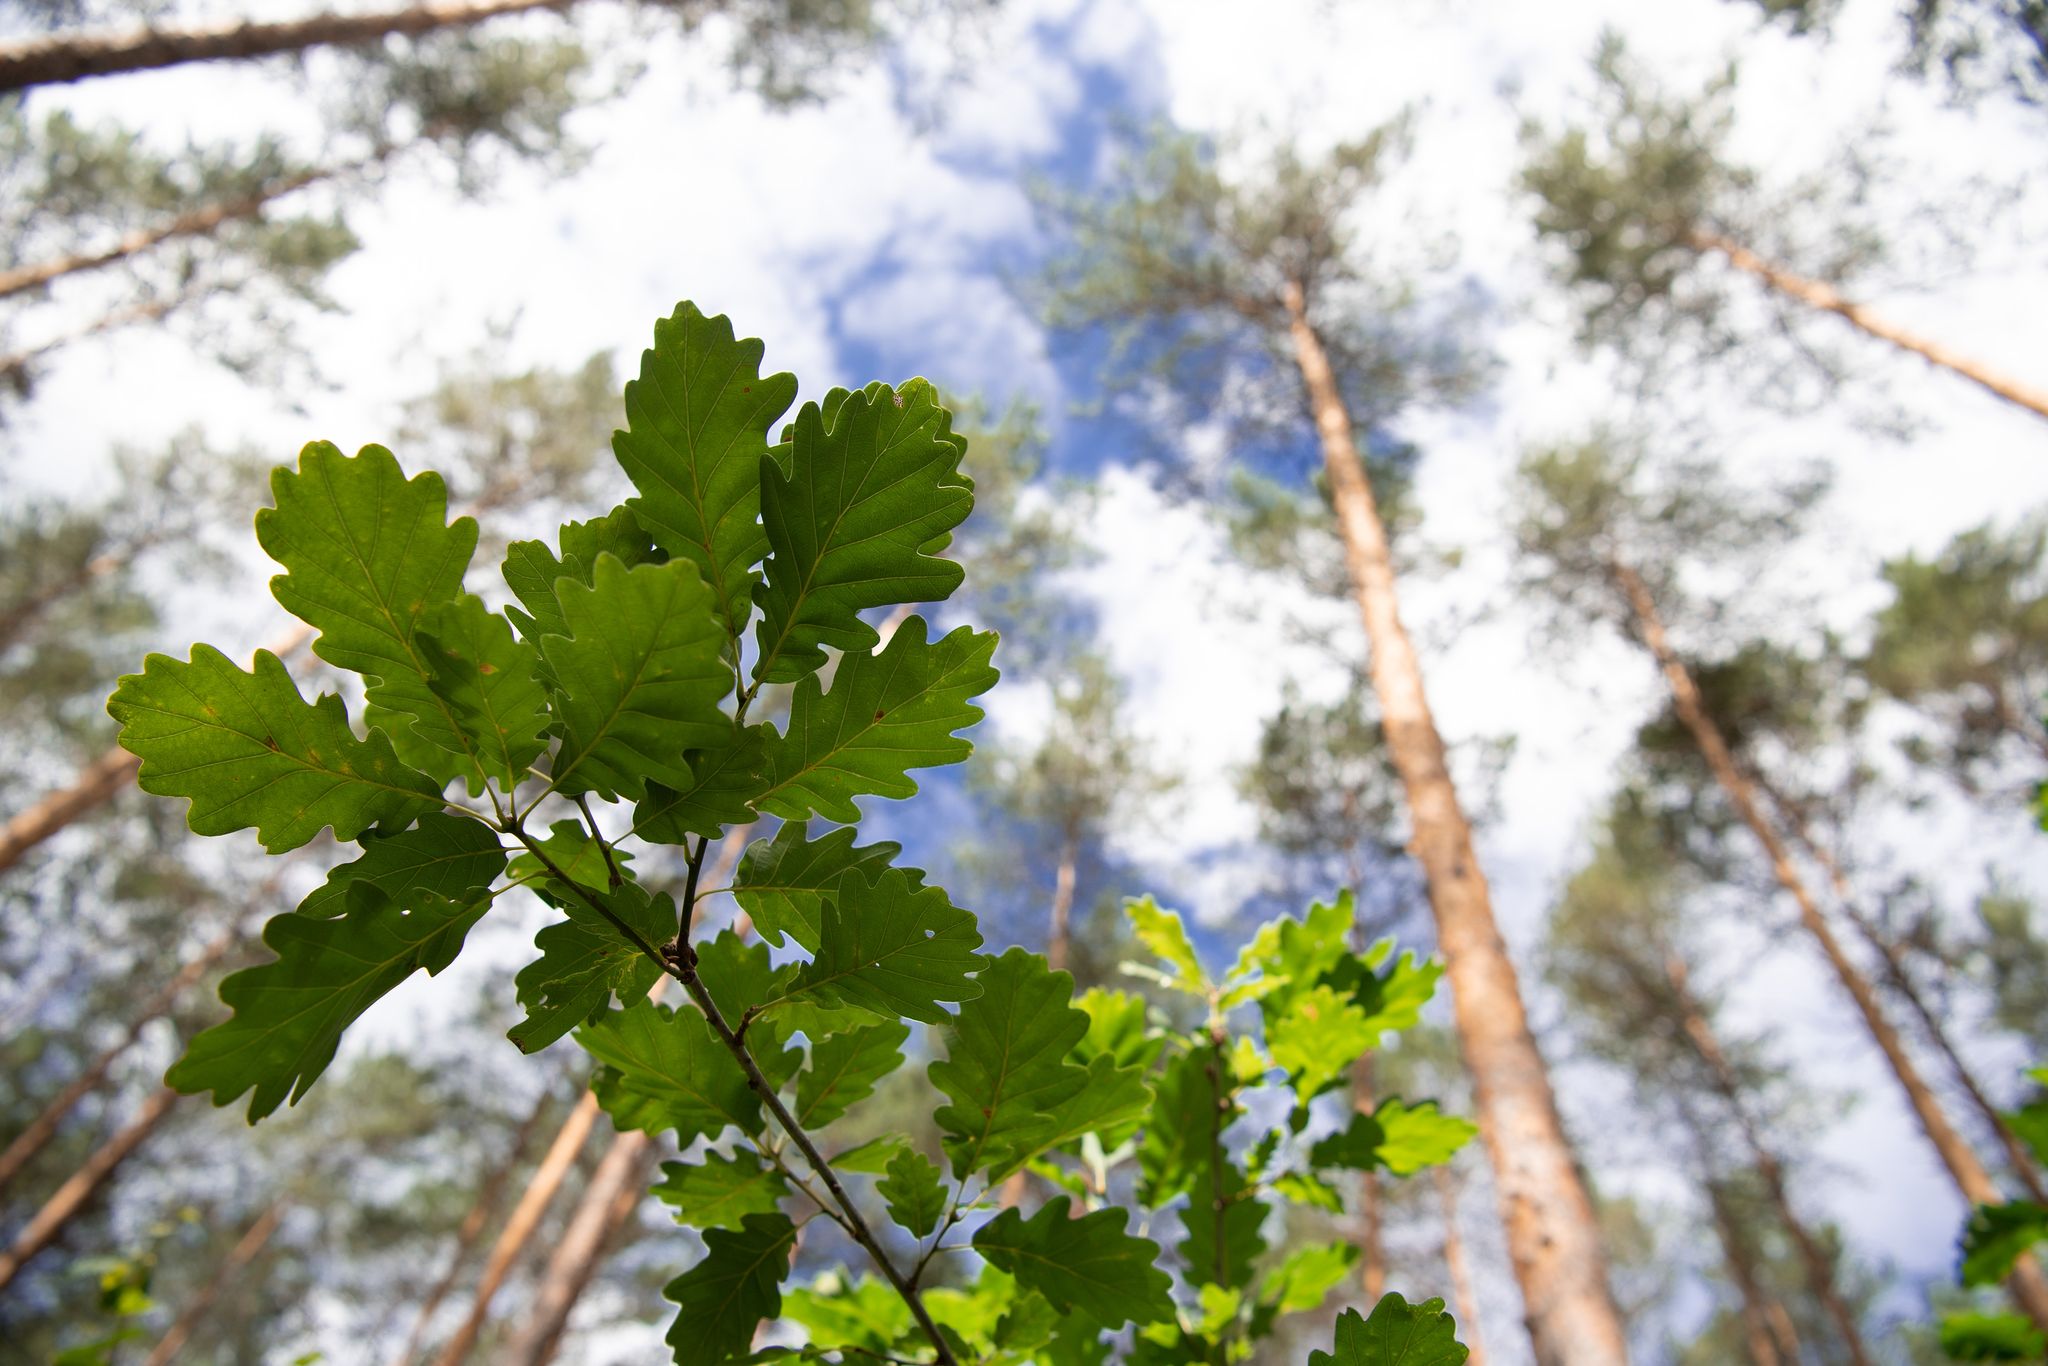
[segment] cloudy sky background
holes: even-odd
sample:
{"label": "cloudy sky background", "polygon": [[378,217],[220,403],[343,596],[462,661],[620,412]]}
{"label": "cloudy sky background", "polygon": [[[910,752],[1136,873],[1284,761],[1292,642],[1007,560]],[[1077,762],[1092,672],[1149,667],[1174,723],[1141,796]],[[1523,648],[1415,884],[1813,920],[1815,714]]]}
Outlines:
{"label": "cloudy sky background", "polygon": [[[2040,157],[2040,129],[1996,103],[1962,114],[1884,71],[1895,47],[1887,3],[1854,3],[1832,48],[1754,33],[1751,7],[1714,0],[1608,3],[1029,0],[1012,4],[961,54],[932,35],[895,56],[893,68],[842,76],[829,102],[782,112],[730,89],[710,40],[657,39],[630,94],[577,116],[595,160],[568,181],[514,170],[485,202],[453,204],[445,186],[416,172],[356,219],[368,246],[333,277],[344,312],[302,332],[332,387],[280,398],[191,360],[173,342],[138,335],[70,352],[6,435],[14,477],[79,490],[101,477],[111,442],[150,447],[187,424],[288,457],[304,440],[389,441],[401,403],[507,323],[507,364],[571,367],[603,348],[630,374],[655,318],[686,297],[766,341],[768,365],[797,372],[810,399],[832,385],[926,373],[953,391],[1037,402],[1051,427],[1051,469],[1102,480],[1087,534],[1096,557],[1069,578],[1100,615],[1104,648],[1132,687],[1134,724],[1187,778],[1170,819],[1128,831],[1119,850],[1225,939],[1264,872],[1241,847],[1253,822],[1233,784],[1286,677],[1325,697],[1342,683],[1328,664],[1286,645],[1280,622],[1300,594],[1228,566],[1216,527],[1160,490],[1160,462],[1228,457],[1218,431],[1162,431],[1102,400],[1095,342],[1047,333],[1022,289],[1048,245],[1024,185],[1034,175],[1084,185],[1110,175],[1117,132],[1160,118],[1222,138],[1290,136],[1314,150],[1413,107],[1417,150],[1390,197],[1366,209],[1376,258],[1411,261],[1452,240],[1456,255],[1431,286],[1488,298],[1499,382],[1467,410],[1409,414],[1400,427],[1424,449],[1419,491],[1427,543],[1464,553],[1459,569],[1404,586],[1404,614],[1426,644],[1431,696],[1448,738],[1518,737],[1482,847],[1510,942],[1525,951],[1612,783],[1614,761],[1659,697],[1647,665],[1612,641],[1543,653],[1506,589],[1505,480],[1525,447],[1623,412],[1601,367],[1578,356],[1512,188],[1520,117],[1575,109],[1596,33],[1613,24],[1668,85],[1694,86],[1734,52],[1743,56],[1741,152],[1789,177],[1886,118],[1914,192],[1939,204],[1975,173],[2012,178]],[[2039,425],[1972,388],[1868,347],[1850,350],[1877,390],[1908,406],[1925,426],[1903,445],[1837,419],[1788,422],[1699,381],[1700,427],[1745,478],[1826,458],[1837,480],[1816,535],[1758,590],[1785,596],[1784,639],[1855,627],[1881,600],[1875,568],[1884,555],[1935,549],[1960,527],[2015,516],[2048,500],[2048,463]],[[1784,1050],[1821,1083],[1866,1092],[1864,1103],[1823,1135],[1826,1207],[1858,1249],[1914,1278],[1946,1279],[1961,1208],[1819,962],[1798,943],[1764,954],[1783,911],[1765,906],[1724,934],[1741,1017],[1781,1028]],[[1867,302],[1902,322],[2038,383],[2048,380],[2038,326],[2048,295],[2031,200],[1987,224],[1969,270],[1874,293]],[[1997,830],[1940,806],[1865,829],[1865,862],[1930,869],[1958,911],[1994,862],[2040,885],[2048,869],[2018,816]],[[137,119],[165,138],[244,132],[249,100],[276,96],[266,76],[197,67],[56,91],[52,102]],[[250,593],[193,606],[193,634],[246,649],[276,628]],[[1609,1188],[1670,1189],[1656,1156],[1605,1141],[1590,1151]],[[1571,1072],[1566,1100],[1580,1134],[1612,1130],[1628,1097]],[[994,698],[992,726],[1025,739],[1046,714],[1044,688],[1022,682]],[[1499,1360],[1519,1360],[1514,1291],[1495,1266],[1486,1328]],[[2001,1078],[2018,1060],[1991,1049],[1983,1060]],[[1298,473],[1316,463],[1303,433]]]}

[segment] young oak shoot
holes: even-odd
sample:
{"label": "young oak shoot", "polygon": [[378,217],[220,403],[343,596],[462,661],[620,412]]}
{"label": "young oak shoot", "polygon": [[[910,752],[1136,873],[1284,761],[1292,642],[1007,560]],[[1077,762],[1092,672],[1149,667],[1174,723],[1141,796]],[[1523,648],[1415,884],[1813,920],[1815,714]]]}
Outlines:
{"label": "young oak shoot", "polygon": [[[1178,917],[1147,900],[1129,906],[1138,940],[1166,966],[1133,969],[1194,1005],[1199,1027],[1179,1033],[1135,994],[1088,991],[1021,948],[986,955],[977,922],[887,843],[858,844],[859,800],[914,796],[912,770],[960,762],[995,674],[993,634],[963,626],[937,639],[912,615],[884,646],[860,613],[946,597],[963,577],[940,553],[973,504],[962,441],[928,381],[832,391],[770,437],[797,392],[793,376],[760,374],[763,346],[686,303],[657,325],[613,445],[639,495],[599,517],[507,549],[503,613],[466,591],[477,525],[448,518],[444,484],[372,445],[353,457],[317,442],[277,475],[257,535],[283,567],[274,595],[318,632],[316,654],[364,679],[360,733],[334,694],[308,702],[274,655],[245,670],[205,645],[184,660],[153,654],[108,702],[148,792],[187,799],[196,832],[251,830],[276,855],[330,830],[361,850],[263,935],[275,958],[222,984],[232,1016],[196,1038],[166,1080],[261,1118],[314,1086],[352,1023],[418,969],[439,974],[503,895],[528,892],[556,912],[510,985],[525,1013],[510,1039],[528,1053],[572,1035],[598,1066],[593,1090],[617,1129],[672,1135],[681,1152],[651,1192],[698,1232],[703,1252],[664,1292],[679,1308],[668,1340],[682,1366],[773,1359],[958,1363],[1214,1363],[1239,1360],[1286,1315],[1314,1310],[1346,1276],[1356,1252],[1340,1242],[1268,1253],[1266,1217],[1284,1203],[1339,1210],[1335,1172],[1416,1170],[1456,1151],[1472,1126],[1396,1097],[1329,1123],[1351,1060],[1416,1019],[1441,967],[1379,948],[1352,953],[1350,898],[1265,926],[1226,976],[1211,981]],[[1463,1361],[1442,1304],[1389,1297],[1340,1321],[1332,1361],[1408,1365]],[[833,1134],[923,1044],[938,1134],[930,1152],[896,1136],[825,1156]],[[840,1230],[866,1265],[791,1285],[800,1233],[814,1219]],[[731,889],[699,887],[706,851],[727,831],[772,816],[782,825],[747,851]],[[762,937],[692,934],[698,900],[730,889]],[[1032,1210],[996,1207],[1003,1184],[1027,1170],[1058,1193]],[[782,725],[748,721],[768,686],[791,687]],[[1281,1097],[1281,1127],[1251,1134],[1249,1095]],[[1184,1236],[1167,1250],[1144,1233],[1178,1223]],[[680,1003],[656,1001],[663,978],[684,988]]]}

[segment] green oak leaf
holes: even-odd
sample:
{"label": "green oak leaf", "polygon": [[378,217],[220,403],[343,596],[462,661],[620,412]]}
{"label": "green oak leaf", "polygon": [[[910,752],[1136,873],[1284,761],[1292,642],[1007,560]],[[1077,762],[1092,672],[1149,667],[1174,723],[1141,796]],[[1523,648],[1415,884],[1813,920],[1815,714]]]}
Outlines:
{"label": "green oak leaf", "polygon": [[911,1033],[908,1026],[896,1021],[846,1031],[813,1043],[807,1068],[798,1075],[795,1116],[805,1129],[821,1128],[840,1117],[848,1108],[871,1095],[877,1082],[904,1062],[903,1047]]}
{"label": "green oak leaf", "polygon": [[683,1146],[699,1136],[716,1137],[729,1123],[750,1134],[760,1130],[760,1100],[751,1089],[744,1072],[693,1005],[673,1010],[642,998],[579,1029],[577,1040],[603,1066],[591,1087],[619,1130],[676,1131]]}
{"label": "green oak leaf", "polygon": [[973,508],[973,491],[957,471],[962,449],[929,382],[914,379],[895,392],[880,384],[842,398],[829,420],[816,403],[802,406],[791,430],[786,471],[772,457],[761,461],[762,522],[770,550],[758,599],[763,615],[756,632],[759,650],[753,676],[762,683],[795,682],[824,664],[823,645],[858,654],[874,649],[879,634],[857,615],[862,609],[945,599],[962,581],[961,567],[926,552]]}
{"label": "green oak leaf", "polygon": [[1457,1366],[1466,1361],[1470,1351],[1455,1340],[1456,1325],[1439,1298],[1411,1305],[1395,1292],[1382,1297],[1368,1318],[1348,1309],[1337,1320],[1333,1353],[1312,1352],[1309,1366]]}
{"label": "green oak leaf", "polygon": [[1311,1151],[1310,1162],[1318,1168],[1336,1166],[1359,1170],[1383,1169],[1402,1176],[1448,1161],[1478,1132],[1475,1125],[1461,1117],[1439,1114],[1433,1100],[1410,1105],[1393,1096],[1379,1101],[1371,1114],[1354,1113],[1346,1128],[1318,1142]]}
{"label": "green oak leaf", "polygon": [[831,830],[816,840],[809,839],[805,822],[785,821],[772,840],[753,841],[741,861],[732,894],[766,943],[780,947],[786,934],[808,952],[818,952],[824,906],[834,897],[843,875],[856,871],[872,879],[902,851],[899,844],[886,841],[860,847],[853,844],[859,832],[851,827]]}
{"label": "green oak leaf", "polygon": [[210,646],[195,645],[189,663],[156,653],[145,658],[143,674],[123,676],[106,709],[121,726],[120,743],[141,760],[137,785],[155,795],[190,798],[188,821],[195,833],[217,835],[254,827],[267,852],[278,853],[301,847],[330,825],[338,839],[353,839],[373,825],[402,826],[443,804],[434,781],[399,762],[388,736],[374,729],[366,741],[355,738],[340,697],[328,693],[308,705],[275,654],[259,650],[248,673]]}
{"label": "green oak leaf", "polygon": [[775,733],[764,724],[739,729],[718,747],[690,751],[685,757],[691,778],[682,788],[670,788],[651,781],[645,798],[636,807],[633,833],[651,841],[681,845],[693,837],[716,839],[729,827],[751,824],[755,818],[751,803],[767,786],[767,746]]}
{"label": "green oak leaf", "polygon": [[674,1207],[677,1223],[702,1229],[740,1229],[747,1214],[772,1215],[778,1211],[778,1201],[790,1191],[783,1175],[750,1150],[742,1149],[729,1158],[711,1150],[705,1153],[701,1162],[664,1162],[661,1168],[663,1180],[650,1188],[653,1196]]}
{"label": "green oak leaf", "polygon": [[1127,1212],[1117,1207],[1070,1218],[1068,1196],[1048,1200],[1028,1221],[1012,1207],[978,1229],[972,1241],[976,1250],[993,1265],[1015,1277],[1019,1284],[1039,1292],[1060,1312],[1077,1312],[1110,1327],[1134,1320],[1143,1324],[1173,1316],[1169,1277],[1157,1267],[1161,1252],[1154,1242],[1126,1234]]}
{"label": "green oak leaf", "polygon": [[1149,1068],[1166,1045],[1163,1035],[1150,1034],[1147,1023],[1147,1005],[1143,997],[1130,993],[1094,987],[1082,993],[1074,1003],[1090,1016],[1089,1031],[1073,1050],[1076,1061],[1086,1064],[1098,1056],[1108,1056],[1117,1066]]}
{"label": "green oak leaf", "polygon": [[352,885],[346,913],[322,919],[290,912],[270,919],[262,937],[277,959],[230,975],[221,983],[220,998],[235,1011],[230,1019],[197,1035],[165,1077],[168,1085],[186,1095],[211,1090],[220,1106],[253,1089],[248,1114],[252,1122],[303,1096],[330,1062],[347,1027],[420,968],[436,975],[454,960],[469,929],[488,909],[488,875],[455,899],[441,891],[407,887],[387,892],[361,880]]}
{"label": "green oak leaf", "polygon": [[1268,1208],[1254,1198],[1241,1171],[1229,1161],[1208,1158],[1196,1164],[1188,1205],[1181,1215],[1186,1234],[1179,1247],[1190,1281],[1199,1286],[1237,1287],[1250,1279],[1252,1265],[1267,1250],[1262,1230]]}
{"label": "green oak leaf", "polygon": [[737,340],[728,317],[706,316],[686,301],[667,319],[656,321],[654,347],[643,353],[639,377],[625,386],[626,430],[615,433],[612,449],[641,496],[628,501],[643,526],[670,555],[697,564],[726,635],[737,640],[750,617],[755,565],[767,554],[770,540],[760,524],[762,464],[768,448],[767,432],[795,398],[798,380],[789,373],[759,374],[764,347],[758,339]]}
{"label": "green oak leaf", "polygon": [[2005,1278],[2019,1257],[2048,1235],[2048,1208],[2029,1200],[2015,1200],[1996,1205],[1980,1204],[1975,1207],[1962,1235],[1960,1277],[1964,1286],[1994,1285]]}
{"label": "green oak leaf", "polygon": [[686,749],[718,746],[730,740],[731,723],[717,705],[733,686],[732,672],[721,657],[722,639],[705,584],[687,560],[629,568],[607,554],[598,558],[591,587],[566,579],[557,585],[572,635],[542,637],[540,649],[555,687],[555,713],[564,736],[550,773],[558,791],[642,798],[651,779],[682,790],[691,784],[682,756]]}
{"label": "green oak leaf", "polygon": [[408,481],[390,450],[372,444],[349,458],[328,442],[314,442],[302,450],[298,470],[277,468],[271,480],[276,507],[258,511],[255,521],[258,542],[287,572],[271,579],[272,593],[284,607],[319,631],[312,650],[330,664],[359,673],[369,680],[365,701],[368,714],[388,729],[402,758],[442,781],[481,778],[478,755],[448,706],[431,688],[432,668],[415,637],[426,612],[457,597],[478,537],[477,523],[467,516],[448,524],[446,486],[439,475],[428,471]]}
{"label": "green oak leaf", "polygon": [[760,1322],[778,1317],[782,1306],[780,1283],[788,1268],[796,1240],[796,1227],[786,1216],[776,1213],[746,1215],[740,1230],[710,1229],[705,1234],[706,1255],[694,1268],[666,1284],[663,1295],[680,1307],[667,1339],[679,1366],[716,1366],[747,1354]]}
{"label": "green oak leaf", "polygon": [[414,645],[430,671],[429,686],[444,710],[414,719],[414,731],[453,754],[468,756],[475,764],[468,777],[472,797],[484,790],[480,778],[495,781],[508,791],[517,786],[546,747],[549,718],[546,692],[537,675],[539,657],[533,646],[514,637],[511,625],[472,594],[430,607],[418,622]]}
{"label": "green oak leaf", "polygon": [[899,1341],[917,1330],[909,1307],[892,1286],[877,1277],[866,1276],[849,1285],[842,1282],[830,1293],[817,1285],[792,1289],[784,1298],[783,1317],[804,1328],[812,1343],[822,1348],[851,1348],[874,1354],[887,1354]]}
{"label": "green oak leaf", "polygon": [[1960,1311],[1944,1315],[1939,1325],[1939,1344],[1944,1355],[1954,1360],[1970,1362],[1993,1361],[2038,1362],[2048,1350],[2048,1337],[2023,1314]]}
{"label": "green oak leaf", "polygon": [[904,622],[880,654],[852,653],[842,656],[829,694],[815,677],[805,678],[796,689],[787,733],[768,746],[769,784],[754,804],[762,811],[799,821],[814,813],[844,824],[856,823],[861,815],[851,798],[865,794],[905,799],[919,790],[907,771],[961,762],[973,746],[953,733],[981,721],[983,713],[968,700],[992,688],[999,675],[990,663],[997,636],[962,627],[929,644],[924,621],[915,615]]}
{"label": "green oak leaf", "polygon": [[578,886],[597,891],[611,888],[611,868],[615,865],[629,878],[633,853],[613,846],[608,862],[605,847],[592,837],[586,825],[575,819],[563,819],[552,823],[547,837],[536,841],[548,860],[545,865],[533,851],[522,851],[514,855],[509,869],[514,877],[528,883],[536,894],[559,909],[576,898],[572,890],[555,879],[548,865]]}
{"label": "green oak leaf", "polygon": [[1378,1043],[1380,1033],[1369,1016],[1349,996],[1320,984],[1306,992],[1290,995],[1285,1010],[1266,1022],[1266,1043],[1273,1062],[1289,1074],[1299,1099],[1305,1103],[1346,1075],[1360,1056]]}
{"label": "green oak leaf", "polygon": [[340,917],[349,909],[351,891],[360,883],[372,888],[378,898],[396,900],[416,891],[464,901],[484,889],[507,867],[505,853],[495,832],[482,822],[441,812],[428,812],[411,828],[387,836],[365,835],[362,856],[331,869],[323,883],[298,904],[298,914],[322,919]]}
{"label": "green oak leaf", "polygon": [[1242,951],[1226,980],[1225,1009],[1256,998],[1265,1012],[1285,1009],[1288,995],[1311,989],[1346,957],[1356,915],[1353,895],[1346,889],[1331,903],[1313,903],[1304,918],[1282,917],[1262,925]]}
{"label": "green oak leaf", "polygon": [[1279,1174],[1271,1180],[1272,1189],[1290,1202],[1336,1214],[1343,1213],[1343,1198],[1337,1188],[1313,1172],[1292,1172]]}
{"label": "green oak leaf", "polygon": [[[644,951],[621,935],[614,924],[579,895],[557,893],[550,897],[569,918],[539,929],[534,942],[542,956],[519,971],[514,980],[516,997],[528,1015],[508,1031],[508,1037],[523,1052],[532,1053],[548,1046],[578,1026],[596,1018],[617,999],[628,1004],[646,996],[663,971]],[[638,885],[628,881],[615,890],[585,888],[586,892],[636,931],[647,943],[658,946],[675,936],[677,909],[669,895],[651,896]]]}
{"label": "green oak leaf", "polygon": [[[766,944],[749,942],[729,928],[695,945],[699,979],[728,1026],[737,1028],[747,1010],[780,996],[794,975],[795,965],[775,966]],[[762,1021],[748,1032],[748,1040],[757,1065],[772,1086],[779,1089],[804,1062],[802,1051],[785,1045],[794,1030],[785,1018]]]}
{"label": "green oak leaf", "polygon": [[1115,1148],[1134,1133],[1150,1109],[1154,1093],[1146,1082],[1144,1067],[1119,1068],[1109,1055],[1097,1055],[1089,1065],[1085,1086],[1052,1111],[1053,1128],[1044,1146],[1057,1149],[1076,1143],[1089,1133],[1097,1133],[1105,1149]]}
{"label": "green oak leaf", "polygon": [[898,1134],[884,1134],[868,1140],[829,1159],[831,1166],[841,1171],[878,1175],[885,1171],[888,1163],[905,1145],[904,1139]]}
{"label": "green oak leaf", "polygon": [[508,546],[501,572],[509,588],[526,610],[508,606],[506,614],[524,640],[537,644],[543,636],[572,634],[558,597],[558,581],[566,578],[591,587],[597,558],[608,553],[628,567],[666,562],[668,555],[653,545],[629,509],[621,506],[601,518],[564,524],[558,532],[561,555],[542,541],[515,541]]}
{"label": "green oak leaf", "polygon": [[972,914],[952,905],[943,889],[913,886],[904,870],[885,868],[872,881],[862,870],[843,873],[834,897],[824,905],[817,955],[799,970],[781,999],[807,999],[830,1006],[862,1009],[937,1024],[950,1019],[942,1004],[972,1000],[982,990],[971,977],[985,962],[977,947],[983,942]]}
{"label": "green oak leaf", "polygon": [[1171,1059],[1156,1081],[1152,1110],[1139,1146],[1140,1199],[1155,1207],[1190,1189],[1199,1172],[1206,1169],[1216,1136],[1229,1128],[1242,1113],[1231,1094],[1228,1078],[1212,1047],[1190,1048]]}
{"label": "green oak leaf", "polygon": [[1280,1263],[1266,1274],[1260,1289],[1260,1298],[1280,1314],[1307,1312],[1319,1308],[1330,1292],[1347,1278],[1360,1255],[1356,1245],[1345,1242],[1309,1244],[1293,1248]]}
{"label": "green oak leaf", "polygon": [[921,1239],[933,1232],[945,1210],[947,1195],[939,1167],[914,1150],[906,1148],[896,1153],[888,1163],[886,1176],[877,1183],[877,1192],[884,1200],[890,1217],[915,1238]]}
{"label": "green oak leaf", "polygon": [[1171,969],[1164,976],[1164,984],[1194,995],[1205,996],[1209,990],[1209,983],[1180,916],[1162,908],[1150,895],[1127,900],[1125,907],[1136,940]]}
{"label": "green oak leaf", "polygon": [[1042,957],[1014,948],[988,962],[978,978],[982,994],[964,1004],[945,1031],[948,1056],[929,1065],[929,1078],[952,1102],[935,1113],[957,1179],[986,1167],[993,1183],[1045,1149],[1057,1128],[1057,1111],[1087,1084],[1089,1072],[1067,1060],[1070,1052],[1088,1030],[1088,1016],[1071,1006],[1072,980],[1068,973],[1051,971]]}

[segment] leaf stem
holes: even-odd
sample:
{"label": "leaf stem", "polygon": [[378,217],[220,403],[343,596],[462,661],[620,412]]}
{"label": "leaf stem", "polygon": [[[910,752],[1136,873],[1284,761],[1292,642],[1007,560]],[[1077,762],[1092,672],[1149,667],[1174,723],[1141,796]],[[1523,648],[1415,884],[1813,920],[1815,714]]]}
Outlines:
{"label": "leaf stem", "polygon": [[509,830],[542,865],[550,875],[606,920],[627,940],[671,975],[679,975],[660,950],[650,943],[633,927],[626,922],[587,889],[566,874],[537,841],[521,827],[515,825]]}
{"label": "leaf stem", "polygon": [[710,844],[709,837],[700,835],[695,848],[688,858],[686,882],[680,905],[678,929],[676,943],[678,951],[690,942],[694,919],[698,883],[705,854]]}
{"label": "leaf stem", "polygon": [[913,1286],[906,1282],[866,1224],[833,1169],[783,1103],[760,1070],[743,1040],[729,1027],[690,963],[677,975],[714,1030],[744,1070],[753,1089],[820,1178],[844,1214],[844,1226],[852,1238],[864,1248],[912,1312],[919,1325],[935,1347],[938,1366],[958,1366],[950,1348]]}
{"label": "leaf stem", "polygon": [[615,891],[621,887],[623,880],[620,870],[614,859],[612,848],[603,835],[590,808],[587,795],[578,793],[572,800],[582,814],[592,838],[600,847],[607,871],[610,888]]}

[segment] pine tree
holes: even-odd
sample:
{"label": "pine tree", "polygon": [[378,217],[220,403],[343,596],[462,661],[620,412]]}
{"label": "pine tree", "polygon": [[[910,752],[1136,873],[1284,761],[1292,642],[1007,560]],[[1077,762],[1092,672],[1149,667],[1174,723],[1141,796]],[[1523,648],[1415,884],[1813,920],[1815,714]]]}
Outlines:
{"label": "pine tree", "polygon": [[1424,688],[1421,666],[1400,614],[1387,533],[1361,453],[1384,417],[1425,393],[1461,391],[1472,380],[1468,360],[1440,338],[1420,332],[1392,286],[1377,290],[1358,265],[1343,217],[1385,174],[1398,149],[1399,131],[1384,129],[1312,161],[1282,149],[1249,180],[1230,181],[1194,140],[1164,134],[1124,171],[1125,192],[1103,201],[1067,204],[1075,251],[1057,272],[1054,320],[1071,325],[1122,321],[1129,344],[1153,347],[1181,378],[1202,384],[1193,356],[1242,360],[1238,374],[1265,382],[1277,406],[1316,434],[1355,597],[1371,646],[1371,674],[1414,831],[1412,851],[1422,866],[1453,988],[1455,1009],[1538,1361],[1594,1366],[1625,1359],[1623,1335],[1608,1289],[1598,1231],[1535,1044]]}
{"label": "pine tree", "polygon": [[[1609,435],[1574,448],[1539,453],[1524,463],[1519,538],[1532,586],[1566,614],[1611,625],[1650,656],[1669,691],[1671,706],[1736,816],[1760,844],[1777,883],[1795,904],[1800,925],[1820,949],[1906,1095],[1907,1103],[1965,1200],[1978,1205],[2002,1200],[1987,1170],[1911,1057],[1870,980],[1846,952],[1752,779],[1744,773],[1704,701],[1688,660],[1671,640],[1665,619],[1690,605],[1682,586],[1682,562],[1689,556],[1716,558],[1725,571],[1739,555],[1775,546],[1814,492],[1810,486],[1747,502],[1718,486],[1706,469],[1688,468],[1659,483],[1650,478],[1641,460],[1620,452]],[[2048,1326],[2048,1281],[2030,1260],[2022,1260],[2010,1284],[2029,1316]]]}
{"label": "pine tree", "polygon": [[[1725,148],[1732,121],[1732,70],[1690,102],[1658,92],[1631,66],[1618,38],[1609,33],[1594,57],[1596,128],[1530,129],[1531,154],[1521,182],[1539,201],[1535,222],[1539,235],[1559,245],[1562,277],[1583,306],[1582,341],[1612,343],[1654,369],[1695,367],[1703,358],[1727,361],[1749,358],[1759,387],[1783,390],[1819,352],[1809,345],[1790,358],[1729,322],[1733,302],[1722,279],[1702,265],[1713,258],[1763,288],[1765,298],[1787,306],[1789,323],[1811,311],[1836,315],[1862,333],[1953,373],[2038,417],[2048,418],[2048,392],[1886,320],[1854,301],[1843,291],[1882,254],[1882,242],[1873,229],[1842,223],[1804,271],[1778,250],[1778,225],[1813,221],[1809,200],[1824,192],[1827,180],[1795,187],[1782,198],[1802,206],[1801,215],[1788,214],[1761,190],[1758,173],[1731,160]],[[1820,378],[1823,393],[1835,389],[1836,368],[1828,365]],[[1663,357],[1677,336],[1691,341],[1684,355]]]}

